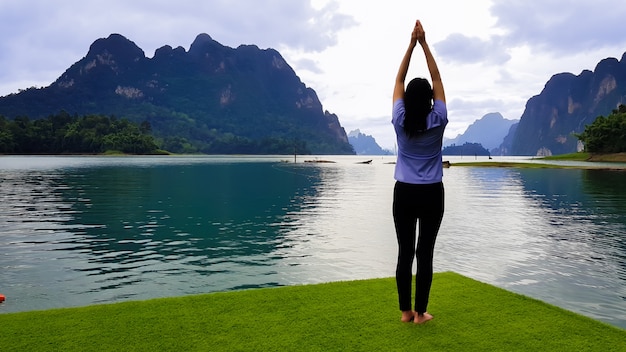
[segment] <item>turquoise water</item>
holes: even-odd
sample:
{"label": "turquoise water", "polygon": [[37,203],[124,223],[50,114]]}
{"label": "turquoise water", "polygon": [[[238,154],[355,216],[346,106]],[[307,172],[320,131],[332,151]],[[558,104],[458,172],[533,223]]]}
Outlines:
{"label": "turquoise water", "polygon": [[[0,157],[0,292],[8,297],[0,306],[1,313],[251,288],[394,276],[396,247],[391,210],[393,182],[393,157],[320,157],[336,163],[285,162],[283,157]],[[446,212],[436,247],[435,270],[453,271],[626,328],[626,171],[453,167],[445,170]],[[372,158],[372,164],[357,163]]]}

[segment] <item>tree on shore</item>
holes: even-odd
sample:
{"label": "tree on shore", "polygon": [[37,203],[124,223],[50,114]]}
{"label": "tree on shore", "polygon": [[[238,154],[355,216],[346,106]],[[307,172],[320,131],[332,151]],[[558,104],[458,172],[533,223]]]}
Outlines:
{"label": "tree on shore", "polygon": [[151,129],[149,123],[145,122],[140,125],[133,123],[126,119],[120,119],[100,115],[72,116],[64,112],[42,119],[32,120],[24,116],[17,117],[12,121],[0,116],[0,153],[11,154],[97,154],[109,151],[117,151],[130,154],[151,154],[157,152],[158,147],[153,137],[150,133]]}
{"label": "tree on shore", "polygon": [[466,155],[485,156],[489,156],[490,152],[486,149],[479,143],[473,143],[467,142],[462,145],[458,146],[455,144],[443,148],[442,153],[444,155]]}
{"label": "tree on shore", "polygon": [[595,121],[591,124],[586,126],[584,131],[580,134],[576,134],[577,138],[584,143],[585,151],[592,153],[615,153],[626,152],[626,105],[620,105],[618,109],[613,110],[612,114],[606,117],[602,116],[597,117]]}

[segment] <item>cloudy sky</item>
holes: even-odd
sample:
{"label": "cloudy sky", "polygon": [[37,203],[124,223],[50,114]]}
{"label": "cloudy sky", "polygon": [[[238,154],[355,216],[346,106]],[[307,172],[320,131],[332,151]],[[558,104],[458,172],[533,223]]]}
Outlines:
{"label": "cloudy sky", "polygon": [[[46,87],[74,63],[86,55],[92,42],[118,32],[136,43],[150,57],[163,45],[188,48],[198,34],[206,33],[223,45],[235,47],[245,43],[278,50],[305,84],[316,91],[325,109],[336,114],[347,132],[356,129],[374,136],[382,147],[393,148],[394,136],[390,125],[391,97],[393,81],[416,19],[421,20],[441,71],[447,96],[450,122],[445,135],[450,138],[465,131],[468,125],[490,112],[500,112],[506,119],[519,119],[529,98],[540,93],[552,75],[561,72],[579,74],[586,69],[593,70],[599,61],[608,57],[620,58],[626,50],[626,4],[620,0],[569,1],[563,0],[473,0],[408,1],[404,0],[369,1],[355,0],[88,0],[0,0],[0,97],[31,86]],[[428,75],[421,51],[415,51],[408,77]]]}

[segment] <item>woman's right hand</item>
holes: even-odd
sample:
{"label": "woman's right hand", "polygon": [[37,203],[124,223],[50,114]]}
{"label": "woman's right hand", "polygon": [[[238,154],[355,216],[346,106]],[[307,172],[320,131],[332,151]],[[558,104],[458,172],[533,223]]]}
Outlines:
{"label": "woman's right hand", "polygon": [[425,43],[426,39],[425,38],[425,32],[421,23],[420,20],[417,20],[414,27],[412,34],[412,38],[411,39],[412,43],[418,42],[421,44]]}

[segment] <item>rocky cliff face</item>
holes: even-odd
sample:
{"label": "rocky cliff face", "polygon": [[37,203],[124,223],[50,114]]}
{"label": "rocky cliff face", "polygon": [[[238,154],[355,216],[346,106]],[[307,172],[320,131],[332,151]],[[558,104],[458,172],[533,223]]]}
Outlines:
{"label": "rocky cliff face", "polygon": [[540,94],[531,98],[527,103],[525,110],[516,129],[512,129],[513,137],[508,135],[507,139],[512,139],[510,150],[512,155],[549,155],[575,152],[581,149],[577,138],[572,134],[582,132],[587,124],[591,124],[598,116],[606,116],[620,105],[626,103],[626,52],[619,61],[613,57],[601,61],[596,67],[594,71],[585,70],[579,75],[568,73],[557,74],[549,80]]}
{"label": "rocky cliff face", "polygon": [[[47,88],[28,89],[19,93],[0,98],[0,114],[7,117],[26,116],[35,119],[63,110],[73,114],[103,114],[149,122],[157,136],[163,140],[182,139],[184,143],[192,143],[196,152],[219,153],[229,150],[228,146],[236,146],[233,152],[293,152],[294,146],[298,146],[300,153],[333,154],[355,154],[336,115],[324,110],[314,90],[305,86],[281,55],[274,49],[262,50],[253,45],[243,45],[235,49],[221,45],[206,34],[198,35],[188,50],[164,46],[156,50],[154,58],[148,58],[136,44],[119,34],[112,34],[107,38],[98,39],[90,47],[86,56],[73,65]],[[262,151],[258,149],[262,144],[266,150]]]}

